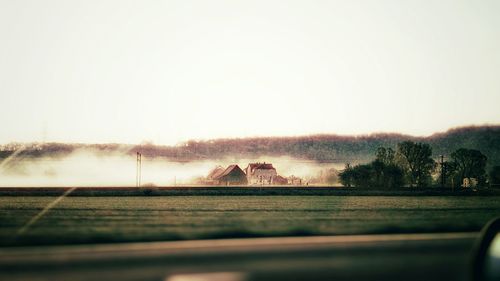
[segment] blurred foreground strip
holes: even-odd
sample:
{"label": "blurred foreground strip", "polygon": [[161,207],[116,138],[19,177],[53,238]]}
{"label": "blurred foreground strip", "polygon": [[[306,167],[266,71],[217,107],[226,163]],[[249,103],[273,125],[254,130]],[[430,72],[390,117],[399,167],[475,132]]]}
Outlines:
{"label": "blurred foreground strip", "polygon": [[167,277],[164,281],[244,281],[248,279],[246,274],[239,272],[213,272],[209,273],[204,273],[182,274],[178,274]]}

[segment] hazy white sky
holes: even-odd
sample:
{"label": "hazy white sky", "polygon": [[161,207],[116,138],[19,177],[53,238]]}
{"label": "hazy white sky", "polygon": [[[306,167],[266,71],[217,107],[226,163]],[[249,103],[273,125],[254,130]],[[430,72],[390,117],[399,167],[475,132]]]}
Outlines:
{"label": "hazy white sky", "polygon": [[299,135],[315,133],[360,134],[383,131],[423,135],[462,125],[500,123],[500,1],[426,1],[422,0],[410,1],[270,1],[122,1],[23,1],[0,0],[0,143],[15,141],[121,142],[134,143],[145,141],[170,144],[189,139],[278,135]]}

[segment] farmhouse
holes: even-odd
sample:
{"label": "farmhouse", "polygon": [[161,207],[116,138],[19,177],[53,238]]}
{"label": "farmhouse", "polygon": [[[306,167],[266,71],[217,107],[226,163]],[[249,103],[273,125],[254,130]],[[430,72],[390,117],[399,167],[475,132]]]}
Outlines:
{"label": "farmhouse", "polygon": [[478,179],[476,178],[464,178],[463,180],[462,187],[467,188],[473,188],[477,187],[478,183]]}
{"label": "farmhouse", "polygon": [[[203,181],[203,184],[214,185],[244,185],[248,184],[253,185],[285,185],[290,184],[290,179],[278,175],[276,170],[271,163],[262,163],[258,162],[256,163],[251,163],[243,170],[237,165],[231,165],[226,168],[219,166],[213,169]],[[296,182],[292,181],[296,185],[301,185]],[[299,180],[299,178],[293,178]]]}
{"label": "farmhouse", "polygon": [[220,185],[247,185],[247,179],[245,174],[243,170],[237,165],[231,165],[224,169],[223,167],[219,166],[214,169],[210,173],[207,177],[207,183],[211,184]]}
{"label": "farmhouse", "polygon": [[268,185],[273,184],[275,179],[277,175],[276,169],[274,168],[272,164],[263,162],[265,163],[250,163],[245,170],[248,184],[264,184]]}

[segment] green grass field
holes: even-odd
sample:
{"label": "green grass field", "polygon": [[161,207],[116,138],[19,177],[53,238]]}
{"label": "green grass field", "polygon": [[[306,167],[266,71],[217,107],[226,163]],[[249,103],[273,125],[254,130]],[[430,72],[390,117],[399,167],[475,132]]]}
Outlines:
{"label": "green grass field", "polygon": [[2,246],[23,245],[114,242],[217,238],[292,235],[322,235],[456,231],[478,231],[489,220],[500,215],[500,196],[483,197],[479,196],[420,196],[416,197],[404,196],[167,196],[149,197],[145,196],[131,197],[65,197],[22,233],[18,233],[20,229],[57,197],[47,196],[26,197],[14,196],[0,197],[0,242]]}

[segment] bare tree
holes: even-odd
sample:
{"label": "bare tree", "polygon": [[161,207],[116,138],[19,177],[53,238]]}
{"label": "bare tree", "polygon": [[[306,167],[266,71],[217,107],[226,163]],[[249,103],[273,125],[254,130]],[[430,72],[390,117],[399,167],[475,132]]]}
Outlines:
{"label": "bare tree", "polygon": [[432,154],[432,149],[429,144],[421,143],[417,143],[410,141],[405,141],[398,144],[397,149],[397,157],[398,161],[405,171],[409,180],[411,186],[424,186],[430,182],[430,175],[436,164],[434,160],[431,158]]}
{"label": "bare tree", "polygon": [[480,184],[484,184],[486,176],[486,167],[487,157],[478,150],[461,148],[451,154],[456,170],[459,176],[459,180],[467,179],[476,178]]}
{"label": "bare tree", "polygon": [[377,160],[387,165],[394,164],[395,158],[395,153],[393,149],[391,148],[380,147],[377,149],[376,156],[376,160]]}

